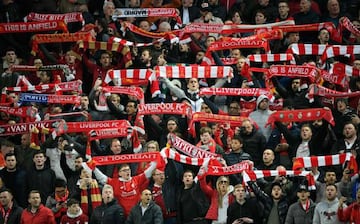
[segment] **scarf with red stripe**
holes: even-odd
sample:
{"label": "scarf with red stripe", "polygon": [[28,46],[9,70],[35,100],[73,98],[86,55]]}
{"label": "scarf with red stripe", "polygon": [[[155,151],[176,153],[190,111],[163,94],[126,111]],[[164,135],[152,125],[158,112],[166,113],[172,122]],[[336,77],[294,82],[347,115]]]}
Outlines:
{"label": "scarf with red stripe", "polygon": [[88,187],[90,190],[90,196],[91,202],[90,202],[89,201],[88,189],[86,188],[81,188],[81,201],[80,199],[81,208],[84,214],[89,215],[89,210],[88,212],[89,204],[89,203],[91,203],[91,205],[93,210],[97,207],[101,205],[102,201],[101,193],[100,189],[96,180],[92,180],[88,186]]}
{"label": "scarf with red stripe", "polygon": [[303,109],[284,111],[277,111],[271,114],[269,117],[266,125],[272,124],[270,125],[274,126],[274,122],[297,122],[312,121],[322,119],[324,119],[332,125],[334,126],[335,122],[331,112],[332,111],[328,109],[318,108],[315,108],[311,109]]}
{"label": "scarf with red stripe", "polygon": [[132,65],[132,58],[131,54],[130,49],[129,47],[120,43],[115,42],[109,43],[111,42],[102,42],[83,39],[83,40],[77,42],[79,48],[95,50],[102,50],[120,52],[122,55],[120,63],[122,65],[119,67],[123,67],[126,68]]}
{"label": "scarf with red stripe", "polygon": [[64,32],[64,33],[68,32],[67,27],[63,21],[45,21],[41,22],[22,22],[4,23],[0,23],[0,34],[11,33],[19,33],[32,32],[36,33],[38,32],[53,31],[57,31],[59,30]]}
{"label": "scarf with red stripe", "polygon": [[225,78],[225,77],[229,78],[233,77],[233,69],[229,66],[155,66],[156,77],[171,78]]}
{"label": "scarf with red stripe", "polygon": [[322,44],[310,44],[292,43],[287,50],[287,53],[299,55],[322,55],[327,47],[328,47],[328,45]]}
{"label": "scarf with red stripe", "polygon": [[161,93],[159,88],[159,84],[158,80],[154,78],[152,71],[148,69],[125,69],[121,70],[108,70],[106,74],[104,82],[107,83],[113,82],[115,86],[131,85],[136,86],[143,85],[147,85],[150,81],[150,90],[152,97],[154,97]]}
{"label": "scarf with red stripe", "polygon": [[318,167],[325,166],[341,165],[345,163],[347,161],[349,161],[348,166],[348,168],[357,173],[358,169],[358,167],[354,156],[350,153],[341,153],[343,154],[330,155],[322,156],[300,157],[296,158],[293,162],[293,170],[298,170],[304,168]]}
{"label": "scarf with red stripe", "polygon": [[247,58],[246,63],[250,65],[249,61],[250,62],[279,62],[283,61],[290,62],[290,64],[296,64],[295,58],[294,58],[293,54],[285,53],[276,54],[272,54],[268,53],[270,54],[251,54],[247,56]]}
{"label": "scarf with red stripe", "polygon": [[255,181],[260,178],[268,177],[283,176],[303,176],[307,178],[308,184],[308,189],[310,190],[314,190],[316,189],[314,176],[308,171],[294,170],[244,170],[246,171],[242,172],[243,177],[243,181],[246,183],[249,181]]}
{"label": "scarf with red stripe", "polygon": [[352,56],[356,54],[360,54],[360,45],[333,45],[335,46],[330,46],[326,48],[326,49],[323,53],[320,59],[320,62],[324,63],[328,58],[330,58],[341,55],[350,56]]}

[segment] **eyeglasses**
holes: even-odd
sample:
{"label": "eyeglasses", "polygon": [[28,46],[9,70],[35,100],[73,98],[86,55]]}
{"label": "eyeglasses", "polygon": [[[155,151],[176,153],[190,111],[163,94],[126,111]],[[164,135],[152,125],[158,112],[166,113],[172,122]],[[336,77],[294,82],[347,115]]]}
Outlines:
{"label": "eyeglasses", "polygon": [[229,182],[225,180],[223,180],[219,182],[221,183],[219,184],[227,184]]}
{"label": "eyeglasses", "polygon": [[120,172],[130,172],[132,170],[128,169],[122,169],[124,170],[120,170]]}

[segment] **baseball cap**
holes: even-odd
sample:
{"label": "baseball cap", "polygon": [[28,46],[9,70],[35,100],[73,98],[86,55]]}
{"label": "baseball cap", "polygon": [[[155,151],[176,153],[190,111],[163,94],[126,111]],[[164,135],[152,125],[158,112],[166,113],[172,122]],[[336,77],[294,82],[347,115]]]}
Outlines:
{"label": "baseball cap", "polygon": [[200,8],[201,11],[211,11],[210,8],[209,3],[206,1],[205,1],[201,3]]}
{"label": "baseball cap", "polygon": [[305,191],[308,192],[309,191],[307,185],[303,184],[300,184],[298,187],[297,192]]}

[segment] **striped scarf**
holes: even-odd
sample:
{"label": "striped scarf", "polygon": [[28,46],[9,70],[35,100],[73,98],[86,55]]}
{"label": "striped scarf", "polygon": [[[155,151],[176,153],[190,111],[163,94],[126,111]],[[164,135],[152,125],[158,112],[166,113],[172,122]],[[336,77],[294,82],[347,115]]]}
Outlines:
{"label": "striped scarf", "polygon": [[[93,211],[96,207],[97,207],[101,205],[102,200],[99,186],[98,185],[97,181],[93,180],[92,181],[89,185],[90,193],[90,197]],[[84,214],[88,215],[89,213],[88,208],[89,208],[88,204],[89,205],[88,189],[86,188],[82,189],[81,190],[81,208],[84,213]]]}

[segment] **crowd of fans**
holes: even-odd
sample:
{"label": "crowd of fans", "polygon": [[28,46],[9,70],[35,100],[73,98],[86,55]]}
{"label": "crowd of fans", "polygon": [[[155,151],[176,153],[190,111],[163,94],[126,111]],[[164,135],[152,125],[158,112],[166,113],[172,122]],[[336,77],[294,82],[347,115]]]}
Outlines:
{"label": "crowd of fans", "polygon": [[[268,76],[263,71],[273,65],[286,63],[278,61],[248,61],[251,55],[286,54],[291,46],[304,43],[314,46],[355,45],[360,42],[360,2],[356,0],[174,0],[104,0],[1,0],[0,8],[0,53],[3,57],[0,66],[0,88],[2,92],[0,107],[0,223],[53,223],[204,224],[233,224],[248,223],[287,224],[360,223],[360,180],[358,170],[346,163],[307,168],[302,171],[309,172],[316,182],[314,190],[308,178],[300,175],[272,175],[246,181],[241,173],[220,176],[206,175],[210,166],[205,162],[200,166],[168,158],[165,165],[161,160],[114,164],[110,163],[99,164],[92,158],[99,157],[158,152],[166,149],[177,151],[170,141],[178,138],[217,157],[208,164],[225,167],[242,164],[259,171],[274,170],[281,172],[292,170],[294,159],[350,153],[360,165],[360,140],[359,134],[360,114],[360,77],[360,55],[336,55],[321,63],[319,54],[309,55],[293,55],[296,65],[315,67],[318,72],[315,82],[307,76],[295,77]],[[34,49],[35,34],[55,34],[60,31],[19,32],[6,28],[6,24],[20,27],[32,12],[45,15],[56,14],[81,13],[79,20],[66,23],[66,29],[71,33],[87,33],[89,39],[70,42],[60,40],[41,43]],[[234,77],[201,78],[195,74],[186,78],[159,77],[147,80],[109,77],[109,71],[124,70],[135,72],[143,68],[154,73],[156,66],[204,66],[210,56],[214,66],[230,66]],[[280,39],[269,39],[269,51],[259,48],[239,48],[208,51],[212,43],[237,38],[251,38],[258,34],[256,28],[285,21],[294,22],[294,25],[332,23],[331,27],[318,25],[318,30],[287,31]],[[71,127],[59,119],[73,123],[89,124],[102,120],[105,127],[108,121],[125,120],[130,125],[125,136],[90,141],[88,133],[70,132]],[[194,23],[236,25],[248,24],[254,30],[229,34],[194,32],[174,39],[174,32]],[[335,124],[326,119],[295,122],[291,118],[268,125],[268,119],[277,111],[295,111],[302,109],[310,114],[310,108],[320,108],[331,112]],[[177,17],[123,17],[117,12],[118,8],[175,8]],[[138,116],[138,109],[144,104],[167,103],[188,105],[190,113],[150,114]],[[257,96],[204,95],[199,92],[205,87],[265,89],[271,93]],[[243,119],[240,125],[227,122],[204,121],[189,123],[191,114],[224,115],[225,120],[230,116]],[[87,41],[108,42],[111,46],[117,38],[128,41],[121,52],[97,45],[85,48],[79,44]],[[121,86],[141,87],[145,99],[130,94],[106,92],[106,87]],[[335,82],[320,76],[321,70],[337,73],[332,68],[337,64],[346,65],[351,71],[338,71],[337,76],[343,78],[343,82]],[[72,82],[80,79],[81,91],[57,92],[53,84]],[[310,86],[315,84],[332,90],[337,94],[321,95],[310,100]],[[51,103],[51,94],[77,95],[80,102]],[[57,125],[46,128],[38,125],[28,126],[32,122],[49,122],[56,119]],[[353,30],[342,29],[345,19],[350,19]],[[28,101],[24,94],[43,94]],[[31,108],[31,112],[21,112],[18,108]],[[340,39],[335,37],[334,32],[340,33]],[[140,28],[138,32],[128,23]],[[11,87],[22,87],[20,92]],[[28,127],[24,133],[21,127]]]}

